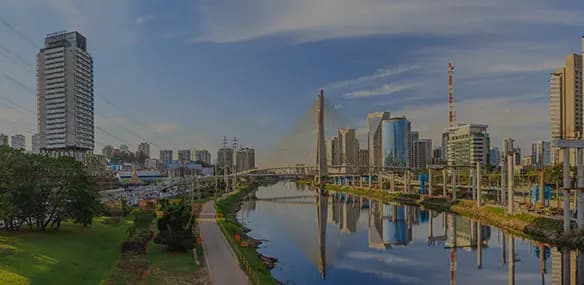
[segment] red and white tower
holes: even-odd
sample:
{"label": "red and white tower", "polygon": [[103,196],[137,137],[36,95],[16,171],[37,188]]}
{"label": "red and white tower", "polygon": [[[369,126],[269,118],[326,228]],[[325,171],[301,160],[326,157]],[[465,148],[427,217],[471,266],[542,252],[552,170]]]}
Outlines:
{"label": "red and white tower", "polygon": [[454,72],[454,66],[450,61],[448,64],[448,85],[449,107],[449,127],[452,128],[456,126],[456,116],[454,104],[454,78],[453,80]]}

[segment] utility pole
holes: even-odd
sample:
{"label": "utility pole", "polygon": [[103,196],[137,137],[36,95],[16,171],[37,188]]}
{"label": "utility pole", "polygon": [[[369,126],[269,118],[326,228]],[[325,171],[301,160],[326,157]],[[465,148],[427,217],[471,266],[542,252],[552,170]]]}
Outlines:
{"label": "utility pole", "polygon": [[238,140],[236,136],[234,136],[232,143],[233,150],[233,154],[235,159],[233,159],[234,163],[234,176],[233,189],[235,190],[237,186],[237,174],[238,170],[237,165],[237,158],[236,151],[237,153]]}
{"label": "utility pole", "polygon": [[228,193],[229,191],[229,187],[228,174],[229,168],[227,162],[227,145],[228,145],[226,136],[224,136],[223,141],[223,145],[222,149],[223,155],[223,172],[225,187],[225,192]]}

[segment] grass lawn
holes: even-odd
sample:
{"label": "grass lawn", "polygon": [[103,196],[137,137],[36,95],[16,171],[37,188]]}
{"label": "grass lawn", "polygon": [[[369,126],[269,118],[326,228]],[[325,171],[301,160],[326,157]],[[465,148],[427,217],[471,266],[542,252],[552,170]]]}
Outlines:
{"label": "grass lawn", "polygon": [[173,253],[166,251],[166,246],[155,244],[151,242],[148,249],[148,259],[150,264],[149,269],[149,273],[145,281],[145,284],[152,285],[173,284],[171,285],[188,284],[208,284],[207,276],[202,267],[195,264],[191,251],[180,253]]}
{"label": "grass lawn", "polygon": [[114,263],[120,256],[120,244],[127,235],[128,224],[124,223],[116,226],[103,224],[103,218],[96,218],[91,226],[85,228],[80,225],[65,222],[58,231],[32,232],[25,230],[16,233],[0,231],[0,284],[31,285],[40,284],[44,285],[59,284],[89,284],[93,285],[101,283],[107,276]]}

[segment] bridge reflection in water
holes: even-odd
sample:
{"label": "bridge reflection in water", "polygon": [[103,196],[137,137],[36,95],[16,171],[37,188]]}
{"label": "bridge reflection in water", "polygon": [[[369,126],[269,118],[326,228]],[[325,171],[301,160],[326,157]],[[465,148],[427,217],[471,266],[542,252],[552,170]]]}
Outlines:
{"label": "bridge reflection in water", "polygon": [[260,188],[256,195],[257,200],[249,200],[243,204],[238,218],[251,229],[250,235],[266,241],[259,250],[263,254],[278,258],[279,262],[272,274],[281,281],[296,284],[352,284],[356,282],[372,284],[457,284],[577,284],[584,284],[584,255],[578,251],[559,250],[539,243],[514,237],[497,229],[460,216],[439,213],[412,206],[389,204],[343,193],[319,191],[317,195],[312,189],[291,183],[280,183],[275,185]]}

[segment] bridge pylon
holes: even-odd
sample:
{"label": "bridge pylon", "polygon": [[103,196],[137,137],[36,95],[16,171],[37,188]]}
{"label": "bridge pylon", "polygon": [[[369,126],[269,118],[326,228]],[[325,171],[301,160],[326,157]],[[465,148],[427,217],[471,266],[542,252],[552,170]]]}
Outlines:
{"label": "bridge pylon", "polygon": [[324,92],[321,88],[319,95],[318,93],[315,106],[316,124],[316,128],[317,132],[316,136],[316,157],[317,173],[315,177],[315,181],[318,185],[322,185],[326,183],[328,175],[328,171],[326,153],[325,135],[324,124]]}

